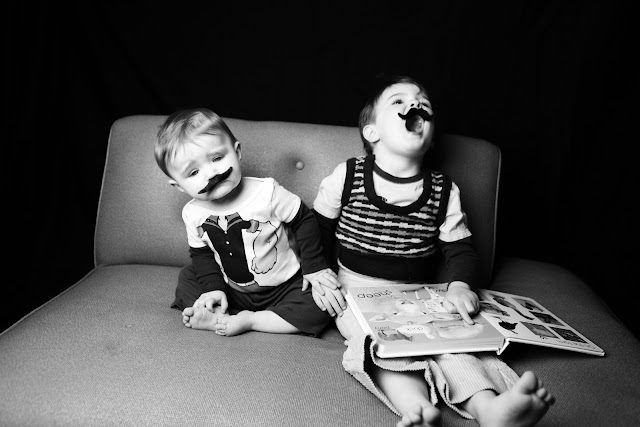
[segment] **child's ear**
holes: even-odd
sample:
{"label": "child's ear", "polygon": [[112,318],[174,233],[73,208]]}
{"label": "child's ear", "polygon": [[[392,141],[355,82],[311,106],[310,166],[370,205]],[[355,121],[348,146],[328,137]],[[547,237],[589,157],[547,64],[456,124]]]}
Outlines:
{"label": "child's ear", "polygon": [[234,150],[235,150],[238,157],[238,160],[241,160],[242,156],[241,149],[241,143],[238,141],[237,140],[234,144]]}
{"label": "child's ear", "polygon": [[168,183],[179,191],[184,193],[185,191],[175,180],[171,179],[168,182]]}
{"label": "child's ear", "polygon": [[375,143],[379,141],[379,137],[375,125],[369,124],[364,127],[362,132],[364,137],[366,138],[368,142],[373,143]]}

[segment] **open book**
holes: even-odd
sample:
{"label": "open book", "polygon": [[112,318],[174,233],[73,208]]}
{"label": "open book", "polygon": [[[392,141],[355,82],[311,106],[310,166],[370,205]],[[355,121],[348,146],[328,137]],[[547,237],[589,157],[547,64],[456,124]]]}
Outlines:
{"label": "open book", "polygon": [[482,310],[473,317],[475,325],[469,325],[457,314],[450,314],[442,306],[447,284],[412,285],[369,287],[351,287],[346,298],[363,330],[374,338],[376,354],[382,358],[450,353],[493,351],[500,355],[511,342],[545,346],[603,356],[603,350],[533,299],[521,296],[483,289],[478,291]]}

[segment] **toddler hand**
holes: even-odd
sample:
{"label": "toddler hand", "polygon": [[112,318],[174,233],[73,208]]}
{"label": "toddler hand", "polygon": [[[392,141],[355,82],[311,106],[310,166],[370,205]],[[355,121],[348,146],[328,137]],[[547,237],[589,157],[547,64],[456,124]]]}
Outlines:
{"label": "toddler hand", "polygon": [[324,311],[327,311],[332,317],[341,316],[346,308],[346,302],[343,293],[341,289],[325,289],[322,294],[316,291],[316,288],[312,288],[312,295],[314,300],[319,308]]}
{"label": "toddler hand", "polygon": [[193,307],[196,308],[205,308],[209,311],[213,313],[215,305],[219,305],[222,313],[226,313],[228,308],[228,303],[226,295],[223,291],[217,290],[204,293],[194,302]]}
{"label": "toddler hand", "polygon": [[303,282],[302,291],[306,290],[311,283],[312,289],[312,296],[317,305],[321,310],[326,311],[333,317],[337,315],[341,315],[346,308],[346,303],[344,299],[344,292],[340,284],[337,279],[337,274],[328,268],[314,273],[308,274],[303,276]]}
{"label": "toddler hand", "polygon": [[468,284],[460,281],[454,281],[449,284],[449,287],[444,299],[443,306],[449,313],[459,313],[467,324],[472,324],[476,323],[471,319],[471,316],[479,311],[479,299],[476,293],[472,291]]}

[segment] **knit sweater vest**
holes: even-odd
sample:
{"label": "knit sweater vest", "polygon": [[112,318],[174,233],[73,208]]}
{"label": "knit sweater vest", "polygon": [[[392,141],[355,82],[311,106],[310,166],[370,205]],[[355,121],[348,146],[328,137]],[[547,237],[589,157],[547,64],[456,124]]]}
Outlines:
{"label": "knit sweater vest", "polygon": [[445,217],[451,185],[451,180],[445,175],[435,171],[425,170],[423,192],[416,201],[407,206],[397,206],[388,204],[375,193],[373,178],[374,156],[361,156],[347,161],[347,175],[344,188],[342,213],[339,219],[336,234],[339,244],[339,259],[345,267],[365,275],[403,281],[427,281],[434,276],[436,266],[439,260],[438,242],[439,228]]}

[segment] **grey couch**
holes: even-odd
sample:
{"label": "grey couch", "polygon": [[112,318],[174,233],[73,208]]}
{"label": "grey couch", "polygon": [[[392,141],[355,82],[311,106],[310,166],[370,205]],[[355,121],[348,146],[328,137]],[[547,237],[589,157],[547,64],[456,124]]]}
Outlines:
{"label": "grey couch", "polygon": [[[334,327],[319,337],[249,333],[231,338],[184,328],[179,311],[170,309],[179,268],[189,262],[186,237],[180,214],[185,198],[169,186],[152,158],[153,139],[164,116],[132,116],[115,121],[110,136],[95,232],[95,267],[68,289],[9,328],[0,337],[0,426],[150,426],[197,425],[228,426],[394,426],[398,418],[342,369],[343,340]],[[464,206],[468,214],[487,287],[534,297],[606,350],[605,358],[513,343],[502,356],[519,374],[530,368],[539,375],[558,400],[540,425],[557,426],[640,426],[640,343],[582,280],[560,266],[524,259],[506,258],[494,260],[495,226],[501,152],[488,142],[457,136],[442,136],[432,154],[436,166],[450,175],[461,187]],[[246,175],[272,176],[311,205],[321,179],[341,161],[361,153],[357,128],[278,122],[262,122],[228,119],[228,124],[243,143],[243,167]],[[444,425],[476,425],[443,407]]]}

